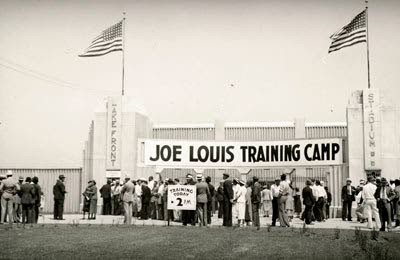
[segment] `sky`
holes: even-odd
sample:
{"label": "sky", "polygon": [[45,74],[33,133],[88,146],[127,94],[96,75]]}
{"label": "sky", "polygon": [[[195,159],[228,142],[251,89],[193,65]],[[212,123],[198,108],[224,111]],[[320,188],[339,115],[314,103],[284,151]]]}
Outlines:
{"label": "sky", "polygon": [[[101,1],[13,1],[1,0],[0,8],[0,167],[80,167],[82,163],[82,151],[96,107],[104,103],[104,97],[121,94],[121,51],[95,58],[83,58],[77,57],[101,31],[119,21],[126,11],[125,54],[125,95],[133,97],[139,106],[144,108],[153,123],[213,123],[217,118],[230,122],[291,121],[295,118],[305,118],[307,122],[346,122],[346,107],[352,91],[367,88],[366,44],[364,43],[329,54],[330,35],[338,31],[366,6],[362,0],[274,0],[269,1],[235,0]],[[371,86],[380,89],[386,104],[400,106],[400,0],[369,0],[369,23]]]}

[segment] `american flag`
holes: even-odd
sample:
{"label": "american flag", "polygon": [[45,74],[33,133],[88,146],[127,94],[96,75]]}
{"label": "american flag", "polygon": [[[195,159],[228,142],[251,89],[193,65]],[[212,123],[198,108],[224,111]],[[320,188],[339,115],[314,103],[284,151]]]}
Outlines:
{"label": "american flag", "polygon": [[98,36],[94,39],[89,47],[85,50],[83,54],[79,55],[79,57],[92,57],[105,55],[111,52],[118,51],[123,51],[122,29],[123,23],[123,19],[121,21],[113,25],[105,30]]}
{"label": "american flag", "polygon": [[356,44],[367,41],[366,20],[366,10],[364,10],[355,17],[352,21],[330,37],[332,40],[332,42],[329,49],[329,53],[342,49],[342,48],[349,47]]}

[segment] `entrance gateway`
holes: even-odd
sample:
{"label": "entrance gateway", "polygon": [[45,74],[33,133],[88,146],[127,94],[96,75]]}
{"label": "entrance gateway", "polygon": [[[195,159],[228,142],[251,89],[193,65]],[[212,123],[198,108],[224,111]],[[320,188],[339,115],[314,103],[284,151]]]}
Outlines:
{"label": "entrance gateway", "polygon": [[398,107],[383,103],[376,88],[353,92],[346,110],[346,122],[309,123],[303,118],[297,118],[293,121],[285,122],[226,122],[219,120],[205,124],[153,124],[142,108],[138,108],[135,101],[128,97],[108,97],[105,107],[103,103],[96,111],[90,128],[83,155],[82,191],[89,179],[95,179],[99,186],[103,185],[107,178],[123,178],[127,176],[136,179],[152,175],[184,180],[187,173],[201,173],[212,178],[215,184],[222,180],[222,172],[227,172],[233,177],[245,179],[256,175],[262,181],[272,181],[287,169],[293,172],[291,179],[295,186],[301,190],[306,179],[311,178],[324,180],[333,197],[332,206],[339,207],[341,203],[340,193],[347,177],[356,184],[361,179],[365,179],[368,171],[382,174],[389,179],[397,179],[400,166],[400,111]]}

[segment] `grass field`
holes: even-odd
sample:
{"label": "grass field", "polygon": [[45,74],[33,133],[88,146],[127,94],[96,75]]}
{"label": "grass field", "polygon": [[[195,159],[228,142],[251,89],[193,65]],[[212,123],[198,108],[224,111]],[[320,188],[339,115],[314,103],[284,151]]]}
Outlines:
{"label": "grass field", "polygon": [[188,258],[219,259],[223,258],[236,259],[266,258],[271,259],[374,259],[398,259],[400,255],[400,235],[393,233],[379,233],[379,237],[375,240],[371,240],[371,233],[352,230],[319,229],[263,228],[258,231],[252,228],[227,228],[171,227],[96,225],[39,225],[27,228],[21,227],[10,229],[3,225],[0,230],[0,237],[1,245],[0,258],[7,259],[43,258],[50,259],[119,259],[126,258],[139,259],[148,258],[179,259]]}

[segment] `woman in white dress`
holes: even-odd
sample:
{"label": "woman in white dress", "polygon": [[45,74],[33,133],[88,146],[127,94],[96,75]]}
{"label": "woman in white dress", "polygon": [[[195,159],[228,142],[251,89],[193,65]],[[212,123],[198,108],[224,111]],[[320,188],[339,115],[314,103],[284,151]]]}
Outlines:
{"label": "woman in white dress", "polygon": [[246,198],[247,188],[245,187],[245,183],[242,179],[239,183],[239,187],[238,192],[237,201],[238,221],[238,226],[244,226],[245,218],[246,202]]}

